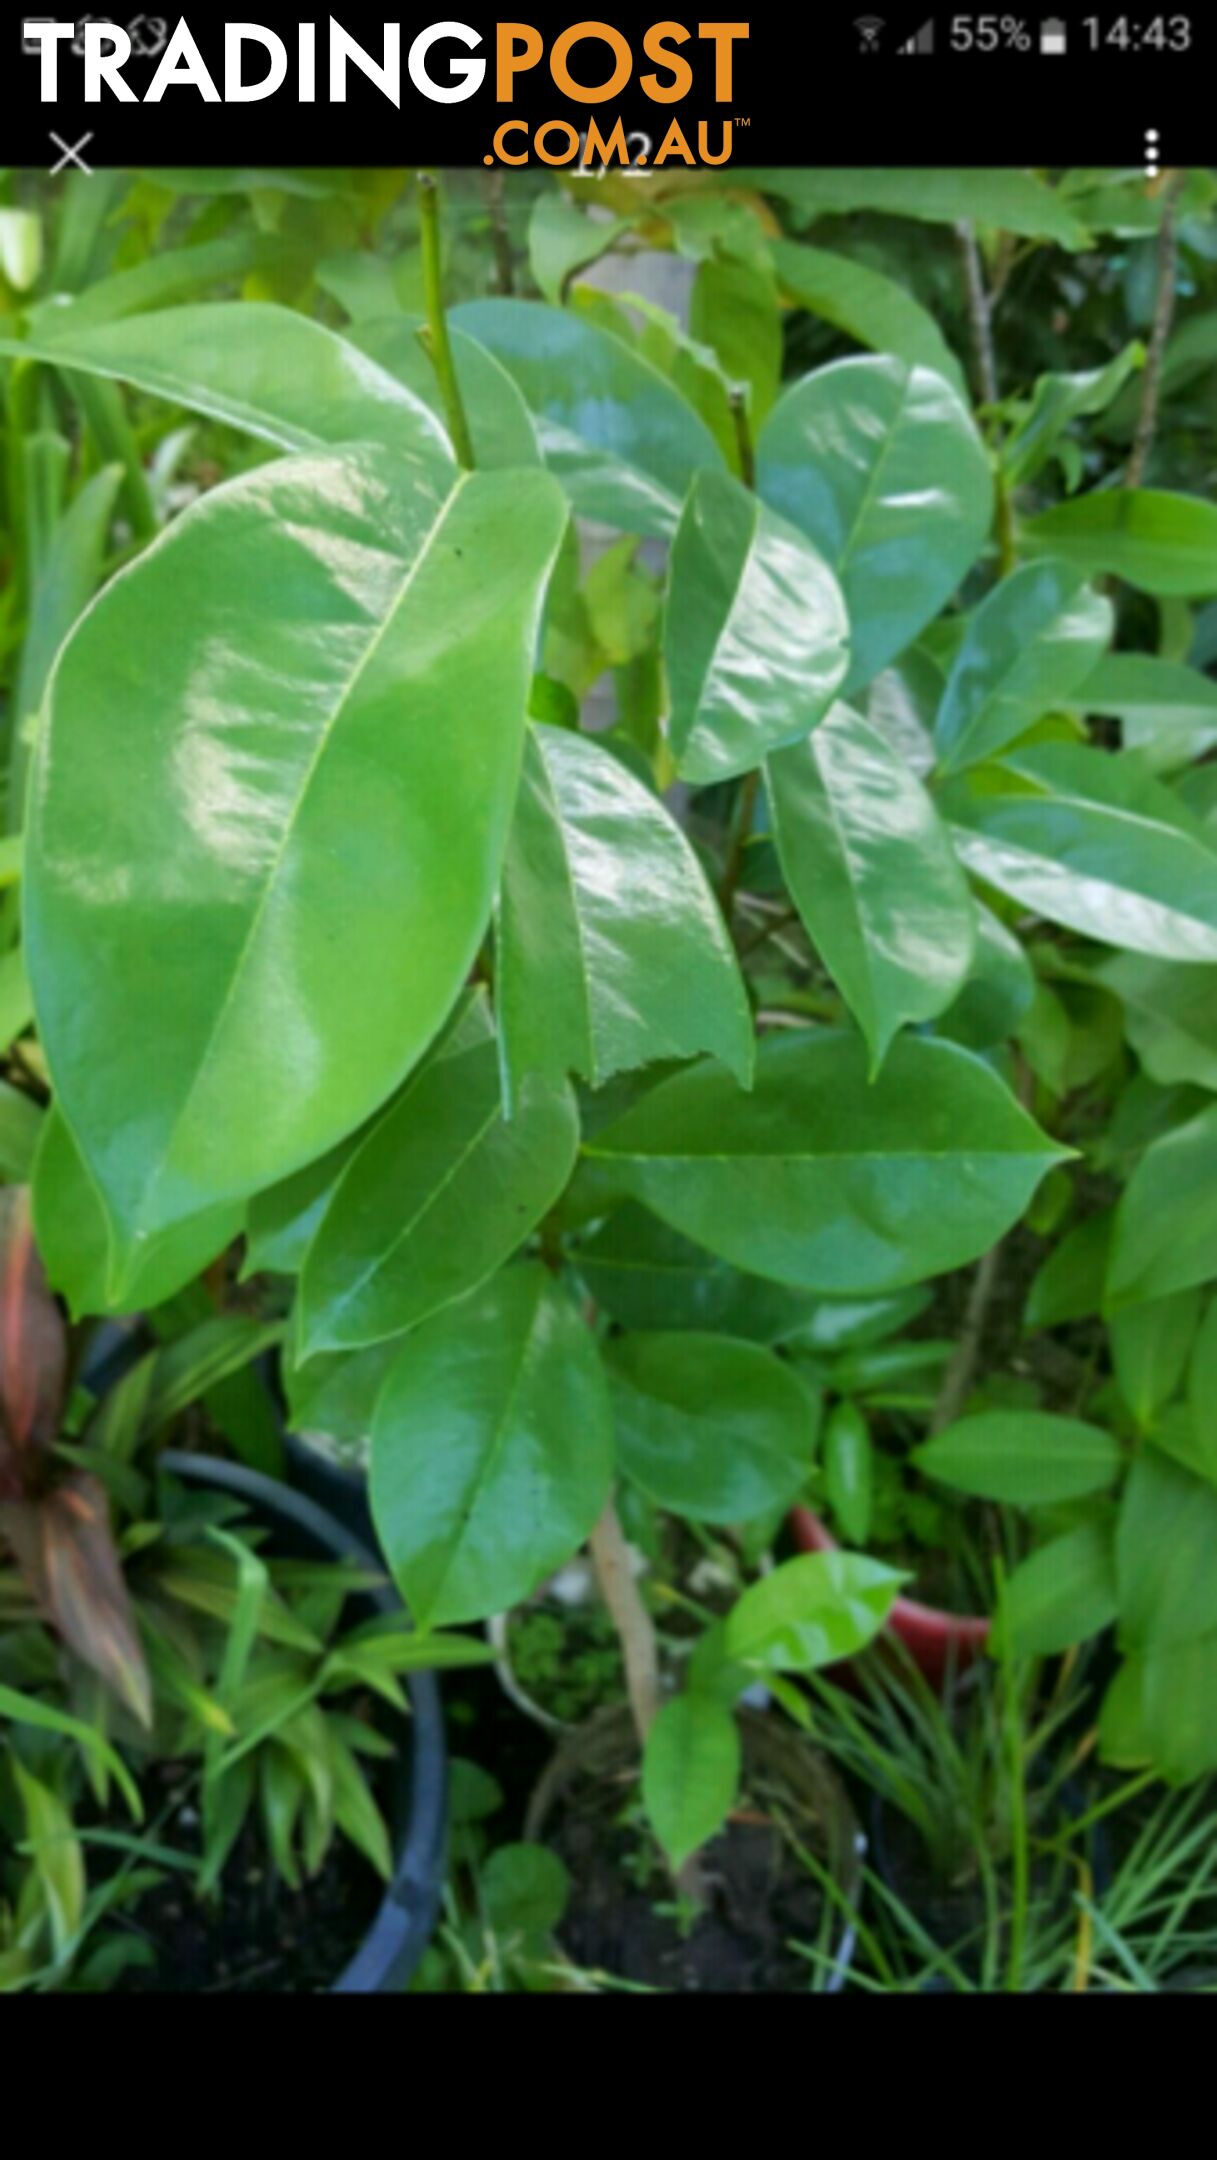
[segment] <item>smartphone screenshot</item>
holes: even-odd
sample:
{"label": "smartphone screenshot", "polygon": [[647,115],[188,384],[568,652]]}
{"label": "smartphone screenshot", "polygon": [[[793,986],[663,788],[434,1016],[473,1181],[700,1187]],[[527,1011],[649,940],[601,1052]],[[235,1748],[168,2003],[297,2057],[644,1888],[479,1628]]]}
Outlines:
{"label": "smartphone screenshot", "polygon": [[1211,99],[1217,24],[1201,7],[960,9],[919,1],[874,12],[373,14],[230,20],[214,9],[64,17],[0,9],[5,165],[0,171],[0,1994],[355,1996],[427,1997],[851,1997],[1206,1993],[1217,1985],[1217,171]]}

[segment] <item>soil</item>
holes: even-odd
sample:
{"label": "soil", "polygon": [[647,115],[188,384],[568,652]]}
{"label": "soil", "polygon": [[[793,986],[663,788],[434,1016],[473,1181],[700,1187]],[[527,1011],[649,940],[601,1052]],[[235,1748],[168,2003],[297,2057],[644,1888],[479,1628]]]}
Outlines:
{"label": "soil", "polygon": [[249,1824],[236,1844],[214,1901],[202,1905],[195,1897],[188,1878],[172,1876],[140,1901],[128,1922],[153,1946],[156,1964],[128,1969],[122,1991],[142,1994],[225,1993],[292,1994],[326,1992],[343,1971],[372,1922],[385,1890],[378,1876],[343,1839],[337,1840],[320,1875],[295,1893],[273,1874],[257,1824]]}
{"label": "soil", "polygon": [[[745,1774],[741,1797],[728,1826],[698,1858],[707,1905],[691,1926],[682,1927],[671,1909],[675,1893],[653,1842],[639,1822],[637,1768],[632,1739],[616,1712],[585,1726],[558,1758],[531,1814],[528,1834],[541,1836],[568,1868],[574,1888],[558,1938],[566,1954],[585,1972],[603,1973],[632,1986],[677,1993],[801,1993],[811,1986],[815,1966],[801,1951],[818,1947],[825,1918],[825,1894],[797,1854],[791,1834],[825,1859],[830,1842],[853,1863],[855,1826],[842,1790],[801,1739],[768,1717],[744,1716]],[[817,1802],[838,1810],[832,1829],[819,1815]],[[789,1781],[782,1775],[782,1756],[792,1764]],[[832,1923],[832,1940],[839,1943],[842,1924]],[[583,1747],[585,1760],[577,1766],[572,1750]],[[595,1741],[609,1733],[608,1750]]]}

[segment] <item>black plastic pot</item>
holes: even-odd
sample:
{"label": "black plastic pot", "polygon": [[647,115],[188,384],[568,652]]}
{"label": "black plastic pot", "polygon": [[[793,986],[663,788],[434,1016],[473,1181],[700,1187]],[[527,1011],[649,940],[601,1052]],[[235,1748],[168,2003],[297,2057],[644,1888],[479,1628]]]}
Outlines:
{"label": "black plastic pot", "polygon": [[[402,1991],[417,1969],[437,1921],[444,1879],[447,1802],[447,1753],[439,1688],[434,1674],[422,1672],[405,1676],[412,1716],[402,1723],[402,1745],[394,1770],[390,1817],[396,1853],[395,1872],[371,1929],[330,1992],[338,1994],[376,1994]],[[167,1451],[160,1459],[161,1467],[188,1487],[227,1494],[245,1503],[271,1530],[275,1552],[284,1557],[346,1561],[375,1573],[380,1567],[361,1538],[317,1501],[240,1464],[206,1456]],[[402,1610],[394,1592],[388,1588],[365,1591],[350,1600],[352,1611],[360,1621]]]}

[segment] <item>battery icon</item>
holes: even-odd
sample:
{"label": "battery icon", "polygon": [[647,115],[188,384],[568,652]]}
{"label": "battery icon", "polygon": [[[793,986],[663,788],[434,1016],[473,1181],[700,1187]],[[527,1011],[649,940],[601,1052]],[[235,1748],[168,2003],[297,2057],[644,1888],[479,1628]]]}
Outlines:
{"label": "battery icon", "polygon": [[1041,22],[1040,33],[1040,50],[1042,54],[1057,56],[1067,54],[1067,25],[1064,20],[1053,18]]}

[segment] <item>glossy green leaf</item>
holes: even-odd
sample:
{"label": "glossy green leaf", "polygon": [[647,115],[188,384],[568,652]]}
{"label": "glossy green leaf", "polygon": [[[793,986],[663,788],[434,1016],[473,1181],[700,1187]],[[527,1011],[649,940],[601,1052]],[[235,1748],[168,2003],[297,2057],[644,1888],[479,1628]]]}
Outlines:
{"label": "glossy green leaf", "polygon": [[782,1563],[750,1586],[733,1606],[726,1622],[724,1648],[728,1659],[757,1672],[809,1672],[857,1654],[874,1636],[886,1620],[905,1577],[900,1572],[868,1557],[839,1551],[808,1555]]}
{"label": "glossy green leaf", "polygon": [[1108,1274],[1108,1295],[1115,1306],[1151,1300],[1217,1279],[1217,1213],[1211,1198],[1217,1187],[1217,1109],[1217,1105],[1153,1141],[1134,1168],[1117,1210]]}
{"label": "glossy green leaf", "polygon": [[1015,1651],[1024,1656],[1050,1656],[1098,1635],[1115,1619],[1118,1605],[1112,1520],[1105,1513],[1042,1545],[1012,1571],[1005,1586],[1006,1612]]}
{"label": "glossy green leaf", "polygon": [[575,1551],[594,1527],[607,1499],[613,1468],[612,1424],[607,1385],[593,1339],[575,1307],[539,1264],[508,1269],[471,1298],[427,1321],[405,1341],[377,1403],[373,1432],[371,1497],[379,1541],[416,1624],[427,1627],[485,1618],[520,1601]]}
{"label": "glossy green leaf", "polygon": [[1117,576],[1146,592],[1161,596],[1199,597],[1217,593],[1217,507],[1199,497],[1169,491],[1113,487],[1077,496],[1042,513],[1023,526],[1020,539],[1027,552],[1061,557],[1089,576]]}
{"label": "glossy green leaf", "polygon": [[786,884],[807,930],[867,1038],[873,1072],[878,1070],[895,1035],[905,1023],[930,1020],[951,1006],[968,975],[974,952],[976,913],[944,827],[922,783],[879,731],[850,707],[838,702],[807,741],[771,756],[767,768],[775,835]]}
{"label": "glossy green leaf", "polygon": [[668,535],[675,529],[693,474],[701,468],[722,466],[722,454],[708,428],[688,404],[650,364],[621,341],[571,313],[511,298],[467,302],[452,311],[452,323],[486,347],[513,377],[536,421],[545,461],[563,482],[578,513],[631,532]]}
{"label": "glossy green leaf", "polygon": [[1141,748],[1155,770],[1167,770],[1189,762],[1217,744],[1217,683],[1198,669],[1143,653],[1116,653],[1105,658],[1079,688],[1073,701],[1085,712],[1121,720],[1124,745]]}
{"label": "glossy green leaf", "polygon": [[[699,264],[690,303],[690,327],[693,337],[713,353],[725,377],[746,399],[747,423],[753,432],[771,410],[780,389],[783,359],[783,329],[776,285],[770,264],[759,250],[750,261],[725,252],[712,254]],[[698,207],[690,197],[686,210]]]}
{"label": "glossy green leaf", "polygon": [[1037,1412],[992,1411],[962,1419],[914,1450],[911,1459],[926,1475],[972,1496],[1027,1505],[1056,1502],[1101,1490],[1112,1483],[1120,1466],[1120,1450],[1112,1434],[1078,1419]]}
{"label": "glossy green leaf", "polygon": [[862,261],[827,250],[787,240],[774,241],[772,251],[779,284],[785,297],[876,352],[891,354],[909,364],[929,368],[947,380],[962,398],[967,398],[963,372],[934,319],[905,286]]}
{"label": "glossy green leaf", "polygon": [[987,457],[970,416],[951,385],[930,370],[890,358],[858,358],[835,363],[790,386],[768,419],[758,445],[758,489],[766,501],[810,538],[840,579],[851,623],[852,663],[847,689],[867,683],[910,644],[955,591],[982,549],[992,513],[992,480]]}
{"label": "glossy green leaf", "polygon": [[558,188],[547,188],[536,197],[529,222],[528,235],[529,258],[535,282],[547,301],[556,307],[562,306],[570,279],[596,261],[630,228],[628,219],[601,215],[598,207],[592,216]]}
{"label": "glossy green leaf", "polygon": [[693,1520],[726,1524],[746,1522],[795,1498],[811,1470],[819,1404],[791,1367],[761,1347],[720,1335],[655,1332],[628,1336],[613,1345],[608,1361],[619,1459],[629,1476],[661,1507]]}
{"label": "glossy green leaf", "polygon": [[878,1081],[868,1086],[865,1047],[854,1034],[818,1028],[764,1042],[753,1093],[746,1095],[708,1064],[672,1077],[584,1144],[587,1157],[673,1226],[745,1270],[830,1293],[883,1291],[926,1279],[978,1256],[1017,1220],[1045,1172],[1061,1155],[986,1065],[953,1046],[903,1036],[894,1044]]}
{"label": "glossy green leaf", "polygon": [[1159,797],[1142,793],[1120,760],[1096,749],[1059,743],[1011,753],[1000,770],[1008,776],[999,793],[953,782],[944,798],[943,809],[955,824],[957,845],[964,863],[976,875],[1039,915],[1107,944],[1189,964],[1217,959],[1217,857],[1189,825],[1181,808],[1175,822],[1162,822]]}
{"label": "glossy green leaf", "polygon": [[687,1330],[730,1335],[764,1343],[778,1341],[813,1311],[812,1294],[744,1273],[684,1237],[640,1206],[629,1202],[609,1217],[578,1251],[578,1271],[594,1302],[628,1330]]}
{"label": "glossy green leaf", "polygon": [[[541,452],[532,418],[512,377],[483,345],[454,329],[450,333],[455,370],[469,425],[478,470],[512,469],[540,463]],[[443,401],[434,364],[418,338],[419,318],[398,313],[387,318],[379,317],[360,322],[346,333],[351,343],[400,382],[444,423]]]}
{"label": "glossy green leaf", "polygon": [[943,771],[957,771],[995,755],[1016,740],[1044,714],[1065,703],[1093,671],[1112,634],[1113,613],[1110,601],[1088,587],[1080,570],[1050,559],[1026,565],[998,583],[969,619],[965,636],[951,669],[935,729]]}
{"label": "glossy green leaf", "polygon": [[243,1214],[239,1203],[226,1203],[185,1219],[143,1241],[122,1297],[113,1296],[109,1275],[109,1233],[101,1198],[63,1116],[53,1107],[44,1120],[33,1176],[33,1206],[38,1245],[51,1285],[65,1301],[74,1319],[153,1309],[175,1295],[221,1255],[240,1233]]}
{"label": "glossy green leaf", "polygon": [[1120,1511],[1117,1544],[1121,1647],[1137,1650],[1165,1648],[1217,1631],[1217,1571],[1212,1564],[1217,1542],[1217,1489],[1166,1457],[1154,1447],[1142,1448],[1131,1468]]}
{"label": "glossy green leaf", "polygon": [[424,401],[340,336],[294,310],[241,300],[188,306],[76,330],[69,311],[35,343],[0,340],[0,353],[41,359],[62,368],[121,381],[291,451],[310,451],[355,441],[375,443],[436,484],[451,478],[455,468],[446,432]]}
{"label": "glossy green leaf", "polygon": [[569,1082],[526,1074],[508,1122],[501,1098],[498,1045],[492,1038],[424,1065],[365,1139],[339,1178],[306,1259],[300,1285],[303,1354],[362,1347],[399,1334],[471,1291],[511,1257],[561,1195],[573,1171],[579,1143],[579,1119]]}
{"label": "glossy green leaf", "polygon": [[1096,979],[1123,1001],[1125,1033],[1146,1074],[1163,1087],[1190,1083],[1217,1092],[1217,967],[1177,965],[1132,954],[1120,954],[1095,970]]}
{"label": "glossy green leaf", "polygon": [[529,1072],[556,1079],[572,1069],[598,1087],[616,1072],[649,1062],[710,1052],[746,1082],[750,1074],[753,1034],[747,997],[719,909],[690,845],[663,805],[606,750],[583,736],[536,724],[529,731],[522,785],[504,867],[498,918],[498,1000],[506,1066],[514,1095]]}
{"label": "glossy green leaf", "polygon": [[849,628],[837,579],[806,539],[725,472],[704,472],[693,483],[672,548],[664,632],[664,652],[670,695],[668,738],[681,777],[699,786],[754,769],[770,749],[803,736],[821,720],[847,671]]}
{"label": "glossy green leaf", "polygon": [[295,257],[303,267],[304,255],[283,234],[247,230],[232,231],[217,238],[156,252],[108,276],[94,280],[65,307],[61,291],[29,312],[34,335],[55,339],[76,336],[86,329],[155,309],[164,310],[222,283],[229,283],[259,272],[283,272]]}
{"label": "glossy green leaf", "polygon": [[1197,1290],[1187,1290],[1120,1310],[1112,1316],[1109,1328],[1116,1382],[1140,1430],[1149,1431],[1182,1382],[1199,1319],[1200,1299]]}
{"label": "glossy green leaf", "polygon": [[721,1829],[737,1795],[741,1765],[741,1743],[736,1719],[730,1709],[695,1689],[687,1689],[661,1709],[647,1737],[643,1761],[643,1800],[651,1825],[673,1868],[677,1870]]}
{"label": "glossy green leaf", "polygon": [[43,1038],[61,1103],[113,1222],[116,1296],[147,1237],[212,1205],[264,1188],[326,1152],[384,1101],[435,1035],[468,972],[486,927],[515,796],[540,606],[565,517],[559,491],[543,473],[465,476],[444,503],[416,484],[403,493],[383,459],[364,454],[274,463],[205,497],[103,595],[64,649],[52,689],[27,846],[27,948]]}
{"label": "glossy green leaf", "polygon": [[122,467],[106,466],[85,484],[55,528],[46,557],[37,576],[16,685],[13,742],[10,757],[8,807],[10,827],[17,828],[24,822],[28,768],[37,721],[56,654],[100,583],[107,539],[122,479]]}

